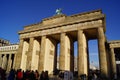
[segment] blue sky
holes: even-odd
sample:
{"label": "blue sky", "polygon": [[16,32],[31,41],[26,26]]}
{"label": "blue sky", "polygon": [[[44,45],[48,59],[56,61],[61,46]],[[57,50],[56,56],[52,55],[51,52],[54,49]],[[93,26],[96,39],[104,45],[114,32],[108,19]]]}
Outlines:
{"label": "blue sky", "polygon": [[[108,41],[111,40],[120,40],[119,33],[120,35],[120,11],[119,7],[120,3],[120,0],[0,0],[0,38],[4,38],[5,39],[10,40],[11,43],[15,43],[19,42],[19,38],[18,31],[23,30],[23,27],[27,25],[39,22],[44,18],[46,18],[54,15],[57,8],[62,8],[62,10],[63,14],[70,15],[79,13],[84,12],[85,12],[98,9],[102,9],[102,11],[106,16],[106,34]],[[90,45],[93,46],[89,49],[93,49],[94,47],[94,50],[90,50],[91,53],[94,53],[90,55],[96,56],[95,55],[97,51],[96,45],[96,42],[90,42]],[[95,58],[94,59],[96,62]]]}

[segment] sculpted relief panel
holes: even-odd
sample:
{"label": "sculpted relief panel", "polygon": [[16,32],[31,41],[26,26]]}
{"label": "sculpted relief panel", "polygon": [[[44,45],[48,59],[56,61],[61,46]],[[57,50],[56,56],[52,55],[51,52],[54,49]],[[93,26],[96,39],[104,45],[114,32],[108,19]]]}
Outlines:
{"label": "sculpted relief panel", "polygon": [[63,32],[72,31],[80,29],[85,29],[92,28],[96,28],[103,25],[102,20],[96,20],[98,21],[94,21],[82,23],[71,25],[73,24],[69,25],[63,26],[55,28],[47,29],[44,30],[31,32],[23,34],[20,35],[20,38],[26,38],[33,37],[46,35],[59,33]]}

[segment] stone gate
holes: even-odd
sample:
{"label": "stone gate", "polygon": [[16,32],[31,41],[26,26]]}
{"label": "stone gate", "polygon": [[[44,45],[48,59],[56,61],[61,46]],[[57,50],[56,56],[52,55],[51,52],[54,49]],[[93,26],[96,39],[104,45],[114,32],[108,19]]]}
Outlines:
{"label": "stone gate", "polygon": [[39,70],[40,72],[44,70],[48,70],[50,75],[57,67],[57,45],[60,44],[59,66],[59,69],[62,70],[74,71],[74,42],[77,41],[78,43],[78,51],[77,55],[78,59],[77,61],[78,71],[78,75],[86,74],[88,77],[89,69],[89,57],[88,44],[88,40],[90,40],[97,39],[98,43],[99,57],[100,70],[101,76],[105,78],[109,78],[110,77],[109,58],[107,49],[106,44],[107,42],[105,34],[106,29],[105,22],[105,16],[102,12],[101,10],[97,10],[93,11],[77,14],[69,16],[62,14],[55,15],[51,17],[43,19],[41,22],[35,24],[29,25],[24,27],[24,30],[20,31],[19,30],[20,40],[18,52],[15,58],[15,64],[14,68],[16,69],[20,68],[24,70],[30,69],[31,70]]}

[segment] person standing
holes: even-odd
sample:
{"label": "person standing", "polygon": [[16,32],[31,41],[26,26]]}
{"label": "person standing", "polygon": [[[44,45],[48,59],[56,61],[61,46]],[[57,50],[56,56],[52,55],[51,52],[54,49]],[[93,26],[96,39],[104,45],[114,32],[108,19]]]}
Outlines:
{"label": "person standing", "polygon": [[44,72],[45,71],[42,71],[40,76],[40,80],[44,80],[45,75]]}
{"label": "person standing", "polygon": [[20,68],[17,73],[17,80],[22,80],[23,76],[22,70]]}
{"label": "person standing", "polygon": [[15,70],[11,69],[8,77],[8,80],[14,80],[15,78]]}
{"label": "person standing", "polygon": [[37,70],[34,72],[35,78],[35,80],[38,80],[39,78],[39,74]]}

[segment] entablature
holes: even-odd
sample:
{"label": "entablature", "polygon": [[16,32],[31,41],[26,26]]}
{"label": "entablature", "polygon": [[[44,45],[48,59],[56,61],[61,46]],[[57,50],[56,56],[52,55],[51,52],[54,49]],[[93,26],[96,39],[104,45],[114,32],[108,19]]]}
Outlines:
{"label": "entablature", "polygon": [[90,29],[97,28],[101,26],[103,26],[102,22],[103,24],[102,20],[95,20],[97,21],[92,21],[88,22],[75,24],[67,25],[62,26],[48,29],[41,30],[37,30],[32,32],[32,31],[28,33],[26,33],[20,34],[20,38],[22,39],[23,38],[27,38],[41,36],[55,34],[59,34],[63,32],[77,31],[77,30],[81,29],[85,30],[83,29]]}
{"label": "entablature", "polygon": [[[104,21],[105,15],[103,14],[102,14],[101,10],[97,10],[95,11],[87,12],[79,14],[76,14],[71,16],[67,16],[63,15],[55,17],[55,16],[48,18],[43,19],[42,22],[38,23],[39,24],[30,25],[25,27],[24,30],[20,31],[19,30],[19,34],[28,33],[28,32],[32,32],[40,30],[44,30],[53,28],[60,27],[68,25],[76,24],[81,23],[90,22],[88,21],[103,20]],[[103,24],[104,26],[101,27],[104,27],[104,31],[105,31],[105,25],[104,24],[105,24],[103,21]]]}
{"label": "entablature", "polygon": [[113,40],[115,41],[110,41],[108,42],[111,49],[112,48],[120,48],[120,40]]}

